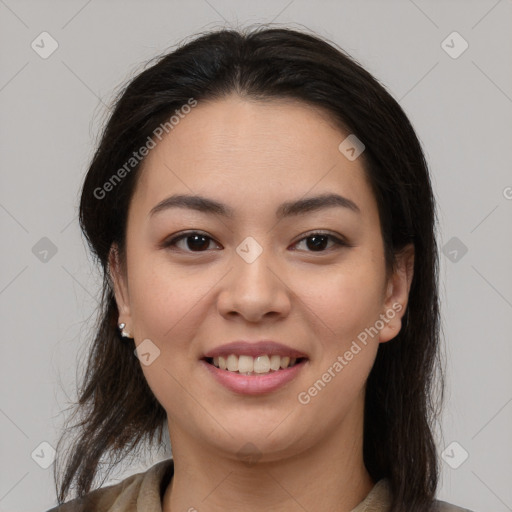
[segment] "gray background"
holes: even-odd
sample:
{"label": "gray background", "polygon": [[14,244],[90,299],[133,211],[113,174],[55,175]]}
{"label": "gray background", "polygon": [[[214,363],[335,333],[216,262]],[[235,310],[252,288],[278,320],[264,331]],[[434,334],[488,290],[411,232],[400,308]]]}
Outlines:
{"label": "gray background", "polygon": [[[512,374],[511,370],[512,288],[512,174],[511,170],[512,114],[512,0],[446,1],[423,0],[381,1],[262,1],[194,0],[185,2],[49,1],[0,0],[0,88],[2,173],[0,195],[0,218],[3,245],[0,278],[2,357],[0,414],[1,452],[0,511],[44,511],[55,503],[51,466],[41,467],[52,462],[50,445],[55,446],[64,416],[61,412],[75,396],[74,383],[93,320],[99,286],[98,276],[81,238],[76,217],[79,188],[100,127],[116,88],[144,66],[144,62],[197,31],[224,26],[244,26],[258,22],[271,22],[299,28],[302,24],[339,44],[371,71],[401,103],[422,140],[432,171],[440,218],[441,286],[448,379],[448,394],[438,452],[445,452],[440,498],[480,511],[512,511]],[[148,460],[124,468],[111,479],[111,483],[167,457],[168,453],[153,453]],[[39,36],[45,30],[58,42],[58,49],[45,60],[30,46],[33,41],[48,50],[51,42]],[[470,46],[456,58],[465,43],[457,36],[446,37],[456,30]]]}

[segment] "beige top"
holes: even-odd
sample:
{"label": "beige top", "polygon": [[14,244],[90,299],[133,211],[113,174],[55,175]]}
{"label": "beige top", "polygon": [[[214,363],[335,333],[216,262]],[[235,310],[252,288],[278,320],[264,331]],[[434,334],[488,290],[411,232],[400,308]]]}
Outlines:
{"label": "beige top", "polygon": [[[46,512],[162,512],[162,502],[165,491],[172,477],[174,468],[172,459],[167,459],[150,467],[147,471],[130,476],[117,484],[97,489],[89,493],[81,499],[70,500],[59,507],[52,508]],[[387,479],[378,481],[364,500],[350,512],[388,512],[391,501],[391,494]],[[471,511],[440,501],[435,501],[439,507],[435,512],[471,512]]]}

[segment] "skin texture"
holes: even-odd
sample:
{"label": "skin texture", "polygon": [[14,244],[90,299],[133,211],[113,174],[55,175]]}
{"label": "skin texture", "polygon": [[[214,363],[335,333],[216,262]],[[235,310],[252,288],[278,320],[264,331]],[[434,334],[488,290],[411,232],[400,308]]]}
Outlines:
{"label": "skin texture", "polygon": [[[127,267],[122,268],[113,245],[110,261],[120,322],[125,322],[137,345],[149,338],[161,353],[149,366],[141,365],[150,387],[166,411],[176,473],[166,491],[163,506],[164,512],[194,509],[202,511],[245,510],[293,511],[298,510],[349,511],[362,501],[374,485],[362,462],[362,437],[365,384],[380,344],[395,338],[400,329],[412,278],[413,254],[411,247],[400,256],[395,272],[387,276],[377,205],[359,158],[350,162],[337,148],[346,135],[328,121],[325,113],[299,102],[279,100],[261,102],[232,95],[221,100],[200,103],[148,154],[129,209],[127,235]],[[296,378],[277,391],[259,396],[242,396],[219,385],[199,361],[206,351],[239,338],[250,341],[272,339],[308,354],[308,361]],[[399,303],[402,307],[366,344],[307,405],[298,402],[298,394],[308,390],[351,346],[361,332],[377,323],[378,317],[391,309]],[[233,219],[174,207],[149,217],[149,212],[160,200],[177,193],[203,195],[231,206],[235,212]],[[281,203],[334,191],[356,203],[361,213],[337,206],[277,220],[274,214]],[[260,257],[248,264],[235,250],[250,235],[263,248]],[[158,245],[190,229],[209,236],[200,250],[185,238],[168,248]],[[351,246],[337,246],[331,238],[320,251],[306,237],[320,230],[347,241]],[[258,462],[250,465],[237,454],[247,442],[253,444]]]}

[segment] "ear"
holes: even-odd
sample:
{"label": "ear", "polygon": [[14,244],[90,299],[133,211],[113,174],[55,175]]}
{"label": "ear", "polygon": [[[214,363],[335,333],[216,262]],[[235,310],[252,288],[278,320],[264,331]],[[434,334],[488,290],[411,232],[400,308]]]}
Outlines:
{"label": "ear", "polygon": [[132,331],[130,307],[129,306],[129,296],[127,282],[126,270],[121,262],[117,244],[112,244],[111,248],[109,252],[108,264],[109,274],[113,285],[115,298],[119,313],[119,322],[125,322],[127,331]]}
{"label": "ear", "polygon": [[379,342],[386,342],[396,337],[400,331],[402,324],[402,318],[406,311],[414,270],[414,244],[409,244],[396,255],[396,262],[395,269],[389,278],[387,284],[387,288],[381,317],[385,325],[380,332],[379,338]]}

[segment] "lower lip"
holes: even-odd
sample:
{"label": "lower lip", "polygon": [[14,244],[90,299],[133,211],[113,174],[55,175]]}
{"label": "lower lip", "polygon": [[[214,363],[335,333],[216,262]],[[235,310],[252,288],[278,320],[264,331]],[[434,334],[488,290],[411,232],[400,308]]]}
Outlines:
{"label": "lower lip", "polygon": [[247,395],[257,395],[271,392],[278,389],[295,378],[301,371],[307,360],[303,360],[292,367],[275,371],[265,374],[249,376],[221,369],[203,360],[200,361],[219,383],[228,389],[236,393]]}

